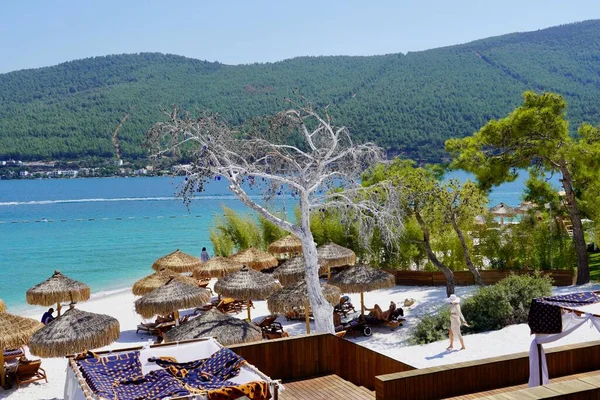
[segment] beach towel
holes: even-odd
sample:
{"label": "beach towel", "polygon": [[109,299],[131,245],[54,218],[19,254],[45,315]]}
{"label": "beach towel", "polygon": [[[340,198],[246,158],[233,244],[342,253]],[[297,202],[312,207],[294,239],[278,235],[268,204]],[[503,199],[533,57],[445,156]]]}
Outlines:
{"label": "beach towel", "polygon": [[76,362],[90,388],[98,395],[111,399],[114,398],[113,391],[114,384],[123,380],[133,379],[142,376],[142,370],[138,351],[128,353],[116,355],[111,355],[103,357],[93,357],[75,361]]}
{"label": "beach towel", "polygon": [[245,360],[243,358],[227,348],[222,348],[206,359],[192,361],[179,364],[176,360],[163,358],[149,358],[148,362],[153,362],[172,373],[176,378],[183,378],[194,371],[195,377],[203,374],[218,378],[223,381],[230,379],[238,375],[242,364]]}
{"label": "beach towel", "polygon": [[244,384],[235,385],[213,390],[207,393],[208,400],[233,400],[245,396],[251,400],[267,400],[271,398],[269,387],[268,383],[263,381],[255,381]]}
{"label": "beach towel", "polygon": [[171,374],[164,370],[154,370],[141,377],[121,381],[116,383],[113,388],[114,395],[111,399],[143,400],[150,399],[161,399],[169,397],[185,396],[191,394],[181,382],[174,378]]}

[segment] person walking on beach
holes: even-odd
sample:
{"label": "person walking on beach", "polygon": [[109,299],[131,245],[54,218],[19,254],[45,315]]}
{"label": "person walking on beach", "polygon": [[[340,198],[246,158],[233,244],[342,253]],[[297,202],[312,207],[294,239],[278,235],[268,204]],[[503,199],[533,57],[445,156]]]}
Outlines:
{"label": "person walking on beach", "polygon": [[445,300],[451,303],[450,312],[450,324],[449,336],[450,344],[447,350],[452,350],[453,348],[454,339],[457,338],[459,339],[461,346],[461,351],[466,349],[462,335],[460,329],[461,325],[469,326],[466,321],[462,313],[460,306],[460,298],[454,294],[452,294]]}
{"label": "person walking on beach", "polygon": [[202,262],[207,262],[209,259],[210,258],[208,253],[205,246],[204,248],[203,246],[201,253],[200,258]]}
{"label": "person walking on beach", "polygon": [[52,314],[53,314],[54,310],[55,309],[51,308],[46,312],[44,313],[41,319],[41,322],[45,325],[47,325],[55,319]]}

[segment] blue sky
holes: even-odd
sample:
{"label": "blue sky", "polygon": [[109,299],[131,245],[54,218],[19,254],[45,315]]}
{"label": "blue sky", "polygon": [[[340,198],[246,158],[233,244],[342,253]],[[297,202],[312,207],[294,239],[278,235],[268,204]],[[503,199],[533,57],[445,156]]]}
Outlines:
{"label": "blue sky", "polygon": [[176,54],[230,64],[276,61],[303,55],[367,55],[414,51],[461,43],[481,38],[519,31],[527,31],[577,21],[600,18],[600,0],[566,0],[414,0],[376,1],[332,0],[328,1],[244,0],[219,1],[87,0],[15,0],[0,1],[0,73],[21,69],[53,65],[65,61],[99,55],[152,51]]}

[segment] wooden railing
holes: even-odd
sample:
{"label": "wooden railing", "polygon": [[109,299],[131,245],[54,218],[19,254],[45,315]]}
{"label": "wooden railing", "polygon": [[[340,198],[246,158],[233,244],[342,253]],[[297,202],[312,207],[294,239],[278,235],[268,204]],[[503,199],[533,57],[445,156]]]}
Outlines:
{"label": "wooden railing", "polygon": [[[463,395],[524,384],[528,383],[529,371],[529,361],[527,353],[518,353],[512,355],[442,366],[385,375],[376,377],[376,396],[377,400],[410,399],[437,399]],[[550,349],[546,351],[550,379],[600,369],[600,341],[564,346]]]}
{"label": "wooden railing", "polygon": [[375,376],[395,372],[408,371],[414,368],[391,358],[336,336],[328,334],[315,334],[244,344],[227,346],[273,379],[280,379],[285,382],[330,374],[335,374],[359,386],[363,386],[371,390],[375,390]]}
{"label": "wooden railing", "polygon": [[[444,275],[440,272],[413,271],[393,270],[386,270],[395,276],[397,285],[420,286],[444,286],[446,282]],[[520,275],[533,273],[532,271],[522,270],[507,271],[489,270],[484,270],[480,272],[484,284],[494,284],[510,275],[512,273]],[[555,286],[568,286],[574,284],[574,272],[567,270],[550,270],[541,272],[549,276],[553,279]],[[475,284],[474,278],[470,271],[454,271],[455,283],[458,285],[471,285]]]}

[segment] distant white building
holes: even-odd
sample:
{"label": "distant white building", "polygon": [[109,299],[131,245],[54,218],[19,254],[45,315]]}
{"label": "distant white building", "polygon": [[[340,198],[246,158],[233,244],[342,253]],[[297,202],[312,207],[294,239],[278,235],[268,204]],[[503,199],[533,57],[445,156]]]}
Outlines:
{"label": "distant white building", "polygon": [[76,170],[59,170],[58,173],[59,176],[70,177],[75,177],[78,175],[78,171]]}
{"label": "distant white building", "polygon": [[30,175],[31,174],[27,171],[20,171],[19,174],[20,177],[26,177]]}

